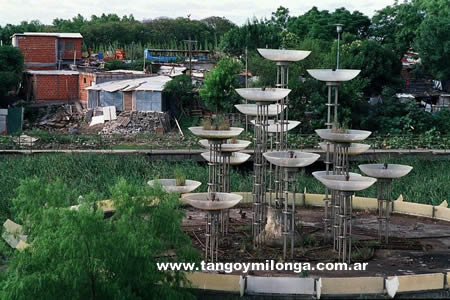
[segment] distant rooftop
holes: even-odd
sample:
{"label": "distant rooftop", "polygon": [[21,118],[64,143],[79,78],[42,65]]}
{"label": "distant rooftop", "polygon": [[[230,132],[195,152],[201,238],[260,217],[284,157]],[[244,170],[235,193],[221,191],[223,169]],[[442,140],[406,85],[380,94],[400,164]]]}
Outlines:
{"label": "distant rooftop", "polygon": [[110,81],[102,83],[86,88],[86,90],[101,90],[109,92],[126,91],[162,91],[166,83],[172,80],[172,78],[168,76],[154,76],[150,77],[146,77],[133,79],[113,81]]}
{"label": "distant rooftop", "polygon": [[66,70],[26,70],[25,72],[32,75],[78,75],[79,73],[78,71]]}
{"label": "distant rooftop", "polygon": [[61,38],[83,38],[83,36],[79,33],[63,33],[45,32],[26,32],[22,33],[17,33],[12,36],[53,36]]}

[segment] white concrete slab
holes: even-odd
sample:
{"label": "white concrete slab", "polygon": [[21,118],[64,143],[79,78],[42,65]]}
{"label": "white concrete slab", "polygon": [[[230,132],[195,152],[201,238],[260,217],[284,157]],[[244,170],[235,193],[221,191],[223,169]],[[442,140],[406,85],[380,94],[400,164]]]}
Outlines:
{"label": "white concrete slab", "polygon": [[246,292],[253,294],[280,294],[303,295],[314,295],[315,291],[315,283],[313,278],[306,278],[284,277],[263,277],[247,276],[247,288]]}

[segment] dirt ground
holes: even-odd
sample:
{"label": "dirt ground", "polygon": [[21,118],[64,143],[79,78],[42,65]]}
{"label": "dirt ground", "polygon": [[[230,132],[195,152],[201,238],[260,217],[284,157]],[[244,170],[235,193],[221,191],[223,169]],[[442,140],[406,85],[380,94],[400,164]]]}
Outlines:
{"label": "dirt ground", "polygon": [[[450,272],[450,222],[397,214],[392,215],[390,240],[388,245],[378,243],[378,224],[377,217],[373,212],[365,211],[355,211],[353,219],[353,240],[352,255],[354,262],[368,262],[366,271],[308,271],[299,275],[292,272],[269,272],[253,271],[251,275],[292,276],[321,276],[338,277],[361,276],[382,276],[445,272]],[[239,208],[230,209],[229,230],[228,235],[220,237],[219,252],[219,262],[263,262],[267,259],[272,259],[278,262],[282,262],[282,247],[275,247],[263,246],[257,249],[253,249],[251,235],[251,207],[247,205]],[[296,211],[297,221],[297,228],[296,247],[294,253],[294,262],[309,262],[313,264],[321,262],[337,262],[337,254],[332,248],[332,242],[324,241],[322,221],[323,213],[323,208],[302,208]],[[205,213],[190,207],[186,207],[186,214],[183,224],[184,229],[192,238],[193,246],[203,253],[205,240]]]}

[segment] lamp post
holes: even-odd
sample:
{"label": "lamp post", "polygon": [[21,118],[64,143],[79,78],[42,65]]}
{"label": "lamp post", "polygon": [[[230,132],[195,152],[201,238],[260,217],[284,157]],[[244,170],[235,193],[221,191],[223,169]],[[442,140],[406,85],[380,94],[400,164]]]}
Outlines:
{"label": "lamp post", "polygon": [[341,35],[343,28],[342,30],[343,25],[341,24],[336,24],[336,30],[338,34],[337,45],[337,58],[336,69],[339,69],[339,65],[340,45],[340,33]]}

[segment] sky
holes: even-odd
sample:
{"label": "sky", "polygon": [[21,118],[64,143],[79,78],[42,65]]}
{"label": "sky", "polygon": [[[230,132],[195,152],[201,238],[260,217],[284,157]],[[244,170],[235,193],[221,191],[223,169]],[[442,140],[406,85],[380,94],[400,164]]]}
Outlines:
{"label": "sky", "polygon": [[282,1],[270,0],[127,0],[110,0],[106,1],[86,0],[0,0],[0,25],[3,26],[8,23],[17,24],[23,21],[39,20],[45,24],[51,24],[54,18],[71,18],[79,13],[88,18],[94,14],[98,15],[111,13],[115,13],[120,16],[133,14],[136,20],[151,19],[163,16],[168,17],[186,17],[189,13],[192,19],[200,19],[211,16],[225,17],[239,25],[243,24],[248,18],[258,17],[256,18],[269,17],[280,5],[288,8],[291,15],[296,16],[304,13],[315,5],[321,10],[325,9],[331,11],[342,6],[351,11],[357,10],[371,17],[377,10],[394,3],[394,0],[286,0]]}

